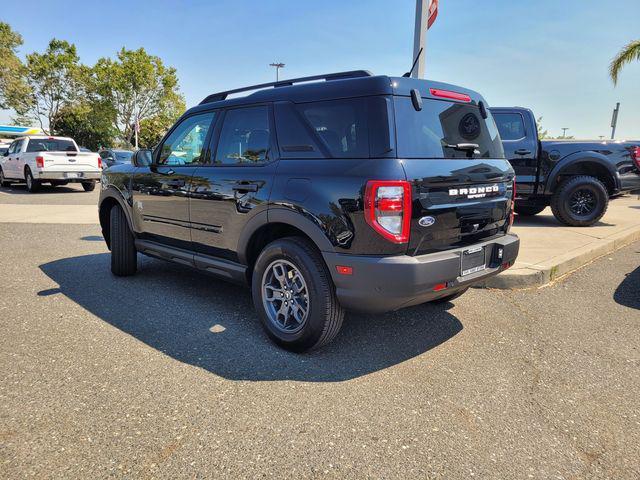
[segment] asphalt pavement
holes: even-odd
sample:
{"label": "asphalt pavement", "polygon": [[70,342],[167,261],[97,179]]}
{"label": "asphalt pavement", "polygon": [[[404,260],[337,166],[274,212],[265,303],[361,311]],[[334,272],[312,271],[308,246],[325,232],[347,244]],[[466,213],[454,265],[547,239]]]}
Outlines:
{"label": "asphalt pavement", "polygon": [[140,259],[140,272],[131,278],[114,278],[109,271],[109,256],[97,225],[76,225],[0,223],[0,478],[457,478],[632,479],[640,478],[640,242],[630,245],[545,288],[516,291],[474,289],[446,306],[424,305],[384,315],[347,315],[341,335],[325,349],[308,355],[289,354],[272,345],[260,328],[247,290],[186,268],[150,259]]}

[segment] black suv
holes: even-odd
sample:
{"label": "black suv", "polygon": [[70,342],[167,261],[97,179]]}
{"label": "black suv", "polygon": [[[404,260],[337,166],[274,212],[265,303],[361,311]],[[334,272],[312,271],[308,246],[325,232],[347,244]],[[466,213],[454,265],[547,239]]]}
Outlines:
{"label": "black suv", "polygon": [[[257,311],[269,336],[283,347],[297,352],[319,347],[334,338],[342,325],[344,309],[371,312],[384,312],[433,300],[448,301],[464,293],[470,286],[513,265],[519,249],[519,239],[509,232],[513,220],[514,172],[506,160],[495,122],[482,97],[473,91],[431,81],[373,75],[363,70],[269,83],[211,95],[182,116],[153,151],[136,151],[131,165],[117,165],[104,172],[98,211],[104,237],[111,251],[111,271],[118,276],[135,274],[137,252],[191,266],[226,279],[250,284]],[[229,95],[254,90],[252,94],[228,100]]]}

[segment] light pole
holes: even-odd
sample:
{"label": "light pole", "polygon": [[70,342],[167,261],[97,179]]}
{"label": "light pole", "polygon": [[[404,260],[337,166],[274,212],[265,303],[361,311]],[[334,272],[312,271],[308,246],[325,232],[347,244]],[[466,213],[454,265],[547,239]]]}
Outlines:
{"label": "light pole", "polygon": [[275,67],[276,71],[276,82],[280,81],[279,80],[279,69],[285,67],[285,64],[283,63],[271,63],[270,66]]}
{"label": "light pole", "polygon": [[616,129],[619,111],[620,107],[620,103],[618,101],[615,108],[613,112],[611,125],[612,131],[611,136],[611,140],[614,140],[615,136]]}
{"label": "light pole", "polygon": [[562,138],[566,138],[566,131],[570,128],[568,127],[562,127],[561,129],[563,130],[563,134]]}
{"label": "light pole", "polygon": [[429,7],[430,5],[430,0],[416,0],[416,11],[414,33],[414,43],[413,58],[416,62],[415,66],[411,72],[411,77],[416,78],[424,78],[426,51],[426,43]]}

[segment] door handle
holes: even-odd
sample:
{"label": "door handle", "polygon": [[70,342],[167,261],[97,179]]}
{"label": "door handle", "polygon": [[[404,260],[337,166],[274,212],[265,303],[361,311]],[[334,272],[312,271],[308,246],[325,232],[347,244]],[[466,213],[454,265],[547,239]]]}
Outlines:
{"label": "door handle", "polygon": [[519,149],[514,152],[514,153],[518,155],[526,155],[531,154],[531,151],[526,149]]}
{"label": "door handle", "polygon": [[231,188],[235,191],[242,192],[257,192],[259,187],[260,186],[256,183],[252,182],[238,182]]}

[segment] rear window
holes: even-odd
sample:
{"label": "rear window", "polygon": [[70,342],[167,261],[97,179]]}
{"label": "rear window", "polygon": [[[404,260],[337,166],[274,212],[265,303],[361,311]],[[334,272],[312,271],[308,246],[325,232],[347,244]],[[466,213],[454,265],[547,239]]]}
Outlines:
{"label": "rear window", "polygon": [[524,119],[519,113],[494,113],[493,115],[502,140],[519,140],[525,137]]}
{"label": "rear window", "polygon": [[455,148],[464,144],[474,144],[478,146],[473,154],[472,158],[504,158],[504,153],[500,137],[491,113],[487,109],[488,119],[483,119],[477,106],[438,100],[424,99],[422,111],[416,111],[409,97],[394,97],[395,107],[398,156],[406,158],[469,158],[467,150]]}
{"label": "rear window", "polygon": [[48,151],[53,152],[77,152],[76,146],[72,141],[63,139],[30,139],[27,146],[26,152],[44,152]]}

